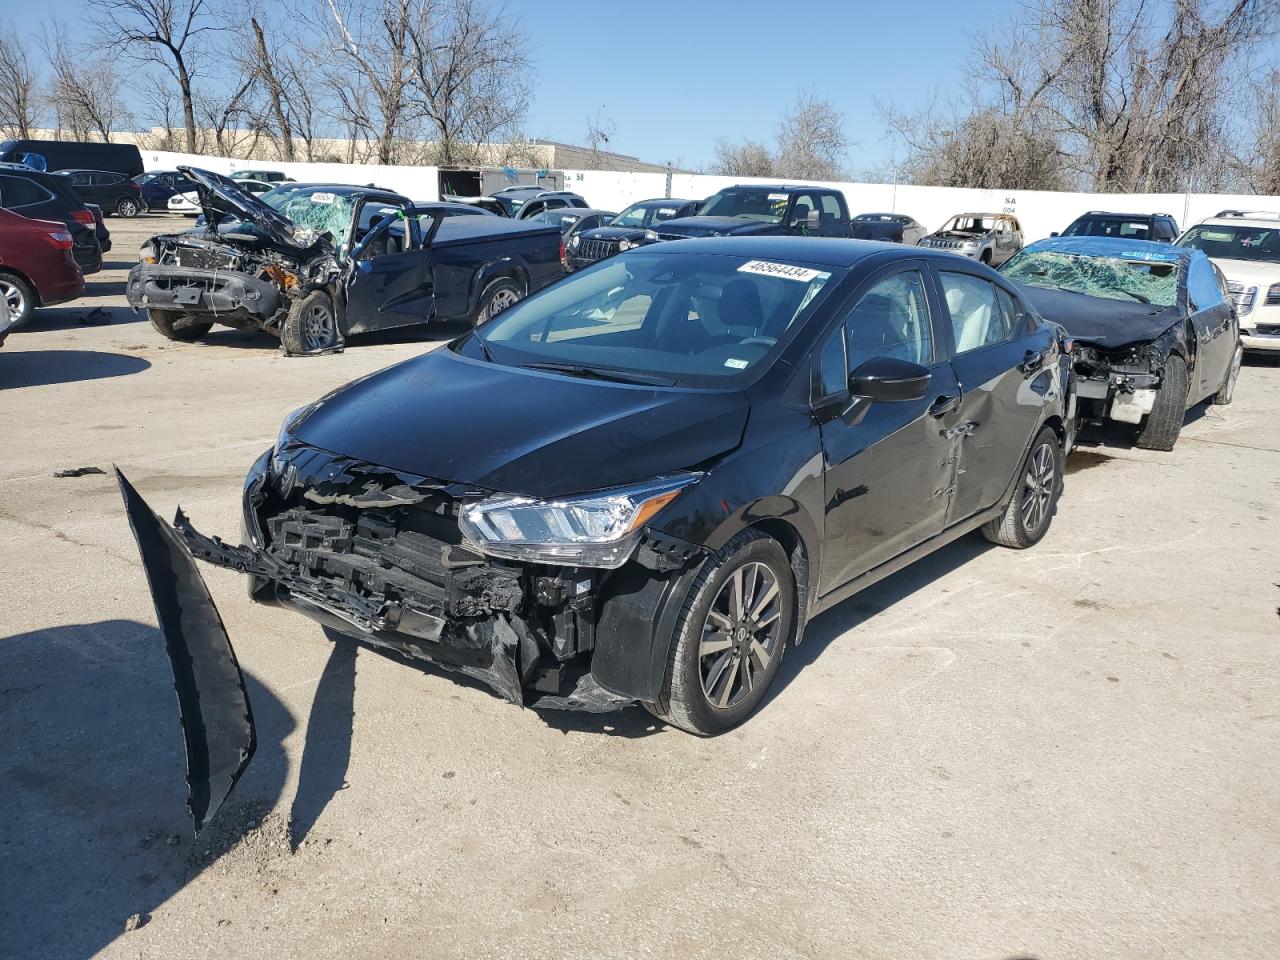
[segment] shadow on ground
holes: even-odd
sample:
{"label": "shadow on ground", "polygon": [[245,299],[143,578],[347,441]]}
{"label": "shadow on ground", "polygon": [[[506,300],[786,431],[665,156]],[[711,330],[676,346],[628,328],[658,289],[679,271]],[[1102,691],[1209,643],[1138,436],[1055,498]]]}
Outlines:
{"label": "shadow on ground", "polygon": [[[161,636],[155,628],[134,621],[116,620],[36,630],[0,640],[0,841],[0,929],[5,931],[4,955],[31,959],[91,957],[124,933],[126,921],[136,914],[142,922],[206,868],[234,857],[242,839],[253,850],[289,857],[288,827],[279,813],[266,823],[262,818],[279,806],[288,766],[281,742],[296,726],[288,709],[250,674],[245,680],[257,727],[258,750],[236,791],[199,839],[193,841],[186,807],[185,760],[172,679]],[[294,813],[306,833],[344,779],[350,748],[354,645],[335,649],[313,702]],[[249,844],[245,834],[255,831],[259,842]]]}
{"label": "shadow on ground", "polygon": [[0,390],[76,382],[124,376],[139,373],[151,366],[149,361],[133,355],[81,350],[22,350],[20,337],[10,337],[0,352]]}

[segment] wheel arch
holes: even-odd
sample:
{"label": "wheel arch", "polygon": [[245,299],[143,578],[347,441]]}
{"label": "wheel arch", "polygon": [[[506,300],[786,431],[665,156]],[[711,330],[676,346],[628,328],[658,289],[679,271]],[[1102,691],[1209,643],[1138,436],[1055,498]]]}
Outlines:
{"label": "wheel arch", "polygon": [[37,308],[42,305],[42,301],[39,289],[35,283],[23,272],[7,264],[0,263],[0,276],[8,275],[16,278],[22,281],[33,293],[34,297],[33,308]]}
{"label": "wheel arch", "polygon": [[527,266],[510,257],[487,264],[477,272],[471,283],[468,300],[468,314],[473,314],[478,307],[480,298],[486,286],[495,280],[503,278],[513,279],[523,287],[524,295],[528,295],[530,287],[530,276]]}

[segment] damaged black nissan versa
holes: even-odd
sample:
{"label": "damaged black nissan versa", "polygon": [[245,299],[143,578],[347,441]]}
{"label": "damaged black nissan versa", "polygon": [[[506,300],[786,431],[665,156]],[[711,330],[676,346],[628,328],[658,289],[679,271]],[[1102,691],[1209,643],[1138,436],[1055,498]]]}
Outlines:
{"label": "damaged black nissan versa", "polygon": [[242,184],[208,171],[179,167],[195,185],[205,221],[201,230],[157,236],[146,243],[127,283],[127,299],[135,309],[145,307],[153,326],[166,338],[190,342],[200,339],[216,324],[261,329],[278,336],[286,354],[323,353],[341,348],[349,334],[436,321],[483,322],[526,295],[558,279],[562,274],[559,230],[548,225],[519,224],[487,217],[452,217],[438,205],[416,206],[400,195],[376,188],[300,184],[278,198],[280,210],[245,191]]}
{"label": "damaged black nissan versa", "polygon": [[1096,237],[1065,237],[1040,241],[1024,249],[1000,270],[1006,278],[1021,285],[1024,294],[1043,316],[1061,325],[1074,342],[1072,351],[1081,419],[1088,421],[1111,419],[1136,426],[1135,445],[1148,449],[1171,451],[1180,433],[1187,409],[1210,396],[1216,404],[1230,404],[1243,356],[1236,313],[1221,274],[1201,251],[1176,249],[1158,242]]}
{"label": "damaged black nissan versa", "polygon": [[[290,607],[347,635],[470,674],[515,703],[544,708],[612,709],[638,701],[660,718],[699,735],[726,731],[754,712],[810,617],[975,528],[1006,547],[1027,548],[1045,536],[1059,496],[1073,397],[1058,334],[1000,275],[973,261],[889,244],[797,238],[723,238],[654,245],[602,261],[515,305],[488,323],[439,349],[356,381],[293,413],[250,470],[244,486],[242,546],[200,534],[180,511],[173,529],[130,498],[133,525],[210,563],[244,572],[254,600]],[[164,544],[144,558],[154,587],[185,582]],[[209,612],[161,619],[171,646],[193,641],[169,623],[218,622]]]}

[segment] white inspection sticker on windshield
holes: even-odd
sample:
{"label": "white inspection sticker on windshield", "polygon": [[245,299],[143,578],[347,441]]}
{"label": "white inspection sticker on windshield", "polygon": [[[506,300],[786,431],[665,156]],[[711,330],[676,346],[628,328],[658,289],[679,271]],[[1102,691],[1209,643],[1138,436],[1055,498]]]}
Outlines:
{"label": "white inspection sticker on windshield", "polygon": [[335,199],[335,194],[327,192],[317,192],[310,195],[311,202],[321,204],[332,204]]}
{"label": "white inspection sticker on windshield", "polygon": [[747,360],[732,358],[724,361],[724,366],[734,369],[744,369],[748,367],[749,363]]}
{"label": "white inspection sticker on windshield", "polygon": [[794,280],[808,283],[820,277],[824,278],[830,275],[823,271],[789,264],[766,261],[754,260],[745,263],[738,268],[738,272],[742,272]]}

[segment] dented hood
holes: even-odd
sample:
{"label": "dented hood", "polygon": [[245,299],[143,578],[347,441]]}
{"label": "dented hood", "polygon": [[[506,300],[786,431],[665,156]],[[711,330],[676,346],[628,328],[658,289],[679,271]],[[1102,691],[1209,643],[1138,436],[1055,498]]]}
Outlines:
{"label": "dented hood", "polygon": [[298,225],[238,185],[234,180],[215,173],[187,166],[179,166],[178,170],[187,176],[196,186],[197,201],[208,223],[215,226],[228,216],[255,224],[278,243],[305,251],[314,242],[314,238],[300,237]]}
{"label": "dented hood", "polygon": [[465,358],[444,347],[355,382],[330,395],[292,427],[292,437],[311,446],[408,473],[537,498],[552,498],[651,478],[697,465],[733,450],[741,442],[749,407],[744,393],[615,384],[499,365]]}
{"label": "dented hood", "polygon": [[1065,290],[1043,288],[1028,284],[1018,284],[1020,290],[1042,316],[1063,326],[1072,338],[1108,349],[1114,349],[1131,344],[1153,341],[1175,324],[1181,322],[1184,312],[1177,306],[1166,307],[1092,296]]}

